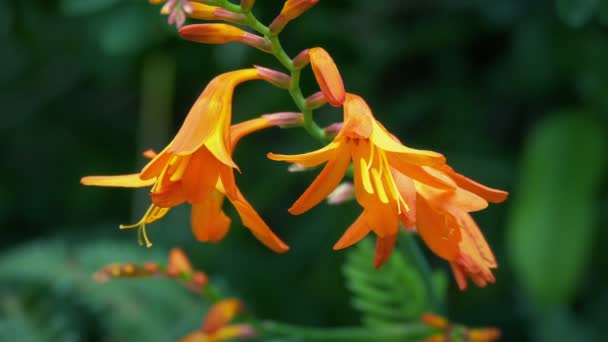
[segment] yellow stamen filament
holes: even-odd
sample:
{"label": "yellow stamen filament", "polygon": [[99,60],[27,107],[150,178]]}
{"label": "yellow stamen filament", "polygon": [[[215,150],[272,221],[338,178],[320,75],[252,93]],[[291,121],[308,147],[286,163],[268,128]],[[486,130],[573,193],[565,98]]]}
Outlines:
{"label": "yellow stamen filament", "polygon": [[390,192],[392,197],[397,203],[398,210],[398,214],[402,213],[401,205],[402,207],[402,204],[406,212],[409,211],[409,207],[405,201],[400,193],[390,170],[390,165],[387,157],[385,151],[379,151],[379,156],[381,167],[387,171],[384,174],[384,179]]}
{"label": "yellow stamen filament", "polygon": [[367,168],[367,164],[364,158],[360,158],[360,167],[362,182],[363,182],[363,186],[366,192],[373,195],[374,191],[371,182],[369,171]]}
{"label": "yellow stamen filament", "polygon": [[381,202],[386,204],[390,203],[388,198],[382,182],[381,174],[381,170],[380,173],[377,168],[372,168],[371,170],[375,186],[376,189]]}
{"label": "yellow stamen filament", "polygon": [[163,217],[169,210],[169,208],[162,208],[152,204],[148,209],[141,219],[136,223],[128,225],[119,225],[120,229],[128,229],[138,227],[138,241],[141,246],[145,243],[146,247],[151,247],[152,245],[147,235],[146,228],[146,224],[153,222]]}
{"label": "yellow stamen filament", "polygon": [[374,146],[376,146],[372,143],[370,143],[370,153],[369,162],[367,166],[368,171],[369,170],[373,164],[374,154],[374,150],[375,150]]}

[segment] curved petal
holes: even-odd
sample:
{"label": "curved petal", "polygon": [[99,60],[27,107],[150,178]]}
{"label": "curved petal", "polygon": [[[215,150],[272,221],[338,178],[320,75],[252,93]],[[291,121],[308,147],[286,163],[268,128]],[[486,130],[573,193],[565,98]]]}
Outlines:
{"label": "curved petal", "polygon": [[[417,181],[436,188],[444,190],[453,190],[457,187],[448,180],[440,178],[430,173],[423,167],[409,163],[398,158],[389,159],[389,162],[392,167],[401,173]],[[389,158],[393,158],[390,155]]]}
{"label": "curved petal", "polygon": [[204,202],[198,203],[192,205],[191,219],[191,223],[194,235],[200,241],[204,241],[217,242],[223,239],[227,233],[230,227],[231,220],[222,210],[222,205],[224,198],[223,194],[222,194],[217,191],[213,191]]}
{"label": "curved petal", "polygon": [[504,191],[488,187],[477,182],[463,175],[456,172],[449,166],[445,165],[443,169],[456,183],[460,187],[466,190],[476,194],[482,197],[488,201],[494,203],[500,203],[506,200],[509,194],[509,193]]}
{"label": "curved petal", "polygon": [[257,118],[238,123],[231,126],[230,131],[231,149],[233,150],[242,137],[263,129],[273,126],[273,124],[267,119],[263,117],[259,117]]}
{"label": "curved petal", "polygon": [[345,146],[337,150],[335,158],[329,161],[317,177],[313,182],[291,207],[289,211],[292,215],[297,215],[307,211],[326,198],[339,184],[343,178],[350,163],[351,159],[350,152]]}
{"label": "curved petal", "polygon": [[231,196],[227,196],[237,211],[242,221],[243,225],[249,229],[259,241],[275,252],[279,253],[283,253],[289,250],[289,247],[279,238],[271,230],[262,219],[251,205],[237,189],[236,198],[231,198]]}
{"label": "curved petal", "polygon": [[204,201],[209,194],[209,192],[214,190],[219,176],[218,173],[218,162],[205,147],[202,147],[194,153],[191,158],[188,166],[182,177],[182,186],[184,194],[188,201],[193,204]]}
{"label": "curved petal", "polygon": [[81,178],[80,183],[84,185],[92,186],[115,187],[123,187],[134,188],[145,187],[153,185],[156,181],[155,179],[141,180],[139,172],[134,174],[121,175],[105,176],[88,176]]}
{"label": "curved petal", "polygon": [[333,142],[318,150],[311,152],[302,154],[292,155],[286,155],[270,153],[267,154],[267,157],[272,160],[279,161],[284,161],[299,164],[306,167],[314,167],[319,165],[335,157],[337,150],[341,147],[340,143]]}
{"label": "curved petal", "polygon": [[417,210],[417,230],[427,246],[437,255],[442,258],[449,261],[453,261],[457,259],[460,251],[459,244],[462,239],[460,229],[455,223],[452,217],[436,211],[430,207],[423,197],[419,195],[416,200]]}
{"label": "curved petal", "polygon": [[[251,80],[260,78],[256,69],[250,68],[225,73],[218,76],[211,81],[199,97],[188,114],[183,124],[170,145],[169,151],[173,153],[181,155],[190,154],[205,144],[211,133],[224,123],[225,121],[230,122],[231,114],[231,106],[234,89],[240,83]],[[219,129],[228,129],[228,127],[219,127]],[[225,132],[227,136],[230,132]]]}
{"label": "curved petal", "polygon": [[380,123],[376,121],[374,121],[372,133],[369,139],[380,148],[388,152],[389,152],[389,160],[399,158],[408,163],[424,166],[442,165],[446,162],[446,158],[441,154],[433,151],[413,149],[406,146],[396,141]]}
{"label": "curved petal", "polygon": [[367,225],[367,222],[364,216],[365,214],[365,210],[351,225],[345,232],[339,240],[333,247],[334,250],[338,250],[346,248],[356,243],[365,237],[372,229]]}
{"label": "curved petal", "polygon": [[394,234],[392,235],[388,235],[384,237],[377,237],[375,254],[374,261],[374,267],[377,269],[384,265],[390,257],[394,249],[397,240],[398,234]]}

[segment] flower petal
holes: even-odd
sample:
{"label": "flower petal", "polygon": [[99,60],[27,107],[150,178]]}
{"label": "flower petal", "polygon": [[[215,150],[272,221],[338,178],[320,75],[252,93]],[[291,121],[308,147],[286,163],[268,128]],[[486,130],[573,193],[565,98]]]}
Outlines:
{"label": "flower petal", "polygon": [[314,167],[319,165],[325,162],[330,159],[335,158],[337,151],[342,145],[339,143],[333,142],[318,150],[311,152],[302,154],[294,155],[284,155],[280,154],[268,153],[267,156],[269,159],[277,161],[284,161],[298,164],[307,167]]}
{"label": "flower petal", "polygon": [[416,200],[417,210],[417,230],[427,246],[437,255],[442,258],[449,261],[453,261],[457,259],[460,251],[459,244],[462,239],[460,229],[455,223],[453,218],[443,213],[438,212],[431,208],[427,202],[422,196],[418,195]]}
{"label": "flower petal", "polygon": [[259,117],[254,119],[249,120],[232,125],[230,129],[230,134],[231,146],[233,150],[241,138],[252,133],[272,126],[272,123],[267,119],[263,117]]}
{"label": "flower petal", "polygon": [[182,186],[184,194],[188,201],[192,204],[200,203],[210,196],[210,191],[214,191],[219,176],[218,169],[220,163],[214,158],[206,147],[200,147],[191,157],[188,167],[182,177]]}
{"label": "flower petal", "polygon": [[222,204],[225,196],[214,189],[205,201],[198,203],[192,205],[191,219],[191,223],[194,235],[199,241],[212,242],[217,242],[223,239],[227,233],[230,227],[231,220],[222,210]]}
{"label": "flower petal", "polygon": [[123,187],[134,188],[151,186],[155,183],[156,179],[141,180],[139,172],[134,174],[121,175],[105,176],[88,176],[81,178],[80,182],[84,185],[93,186],[116,187]]}
{"label": "flower petal", "polygon": [[204,320],[202,330],[208,334],[213,334],[223,327],[233,319],[234,319],[237,314],[243,310],[243,305],[238,299],[230,298],[219,301],[210,308]]}
{"label": "flower petal", "polygon": [[377,269],[384,265],[390,257],[394,249],[397,240],[398,234],[394,234],[392,235],[388,235],[384,237],[377,237],[376,246],[376,250],[374,260],[374,267]]}
{"label": "flower petal", "polygon": [[439,178],[432,174],[428,172],[428,170],[423,167],[416,165],[410,163],[397,157],[398,158],[393,158],[393,154],[389,154],[389,162],[392,167],[401,173],[417,181],[436,188],[444,190],[453,190],[457,187],[447,179]]}
{"label": "flower petal", "polygon": [[227,196],[237,211],[242,221],[243,225],[249,229],[259,241],[275,252],[279,253],[283,253],[289,250],[289,247],[279,238],[271,230],[262,219],[251,205],[237,189],[236,197]]}
{"label": "flower petal", "polygon": [[443,169],[456,183],[460,187],[466,190],[476,194],[480,196],[490,202],[495,203],[500,203],[506,200],[509,194],[510,193],[500,190],[491,188],[476,182],[473,180],[468,178],[463,175],[456,172],[449,166],[445,165]]}
{"label": "flower petal", "polygon": [[400,159],[404,162],[422,166],[426,166],[441,165],[445,163],[446,159],[442,154],[433,151],[413,149],[401,144],[395,140],[379,122],[375,121],[370,140],[380,148],[388,152],[389,152],[389,160]]}
{"label": "flower petal", "polygon": [[362,239],[370,232],[371,228],[367,224],[365,216],[365,210],[351,225],[345,232],[339,240],[333,247],[334,250],[338,250],[346,248],[356,243]]}
{"label": "flower petal", "polygon": [[339,148],[336,152],[335,159],[330,160],[326,165],[321,172],[313,182],[291,207],[289,211],[292,215],[297,215],[305,212],[326,198],[338,185],[343,178],[350,163],[351,159],[351,155],[346,146]]}

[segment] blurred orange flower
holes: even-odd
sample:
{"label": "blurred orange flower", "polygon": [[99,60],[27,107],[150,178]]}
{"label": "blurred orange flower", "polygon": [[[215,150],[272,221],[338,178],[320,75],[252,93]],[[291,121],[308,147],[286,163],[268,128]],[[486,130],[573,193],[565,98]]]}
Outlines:
{"label": "blurred orange flower", "polygon": [[242,312],[243,306],[239,300],[235,299],[225,299],[212,306],[203,322],[201,329],[186,336],[179,341],[182,342],[213,342],[230,340],[238,338],[249,338],[255,336],[255,331],[252,326],[245,324],[235,324],[229,325],[228,323],[233,320],[238,313]]}
{"label": "blurred orange flower", "polygon": [[499,329],[493,327],[481,328],[470,328],[449,322],[446,318],[430,313],[425,313],[421,315],[421,321],[432,328],[443,331],[425,339],[425,342],[448,342],[452,341],[471,342],[490,342],[497,341],[500,337],[501,333]]}
{"label": "blurred orange flower", "polygon": [[162,218],[170,208],[188,201],[192,206],[191,222],[195,236],[202,241],[220,241],[228,231],[230,220],[221,209],[224,196],[233,204],[246,227],[265,245],[276,252],[286,252],[289,248],[269,228],[237,188],[232,168],[238,168],[231,158],[234,147],[240,138],[255,131],[275,125],[273,121],[263,117],[244,122],[231,127],[232,98],[235,87],[242,82],[261,78],[256,69],[244,69],[222,74],[211,81],[195,103],[175,137],[164,150],[157,155],[147,152],[153,159],[144,167],[140,173],[116,176],[92,176],[82,178],[81,183],[85,185],[124,187],[143,187],[152,186],[151,193],[152,204],[141,220],[133,225],[125,225],[120,228],[139,227],[141,239],[150,247],[145,228],[147,224]]}

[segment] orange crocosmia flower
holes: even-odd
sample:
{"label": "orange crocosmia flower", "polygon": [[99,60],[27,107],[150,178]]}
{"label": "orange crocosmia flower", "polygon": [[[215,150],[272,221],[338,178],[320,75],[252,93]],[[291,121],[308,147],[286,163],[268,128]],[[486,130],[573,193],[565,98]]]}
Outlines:
{"label": "orange crocosmia flower", "polygon": [[318,84],[327,101],[333,106],[338,107],[344,103],[346,94],[342,78],[332,58],[323,48],[317,47],[309,49],[309,56],[312,69]]}
{"label": "orange crocosmia flower", "polygon": [[151,160],[140,173],[120,176],[98,176],[84,177],[80,182],[85,185],[127,187],[141,187],[152,186],[150,193],[152,204],[141,220],[135,224],[121,227],[125,228],[140,227],[140,237],[150,246],[144,226],[163,217],[171,207],[187,202],[193,206],[191,219],[194,233],[199,240],[216,242],[222,239],[228,231],[230,220],[221,209],[224,196],[233,204],[246,227],[265,245],[276,252],[284,252],[289,249],[269,228],[237,188],[232,169],[237,167],[231,157],[233,148],[241,137],[258,130],[275,125],[273,121],[266,118],[259,118],[241,123],[230,127],[233,89],[241,82],[260,78],[256,69],[244,69],[223,74],[217,77],[207,86],[190,111],[178,133],[165,149]]}
{"label": "orange crocosmia flower", "polygon": [[488,205],[488,201],[497,203],[505,200],[509,196],[506,192],[486,187],[454,172],[449,166],[445,165],[437,169],[427,168],[427,172],[453,185],[454,190],[437,189],[415,180],[416,202],[415,225],[421,237],[433,252],[450,263],[456,280],[461,290],[467,289],[466,277],[470,277],[477,285],[483,287],[489,282],[493,283],[495,279],[490,269],[497,268],[497,262],[488,244],[476,223],[469,213],[485,209]]}
{"label": "orange crocosmia flower", "polygon": [[188,335],[180,340],[180,342],[214,342],[230,340],[238,338],[249,338],[255,336],[255,331],[252,326],[245,324],[233,324],[229,325],[228,323],[233,320],[236,315],[243,310],[243,305],[238,299],[225,299],[212,306],[208,312],[201,329]]}
{"label": "orange crocosmia flower", "polygon": [[357,95],[347,94],[344,104],[344,124],[332,142],[322,149],[309,153],[298,155],[286,155],[268,154],[270,159],[295,163],[308,167],[312,167],[327,162],[320,174],[289,210],[294,215],[300,214],[310,209],[329,195],[340,182],[352,161],[354,165],[354,176],[355,196],[359,204],[364,208],[363,212],[335,245],[333,249],[342,249],[359,241],[372,230],[378,236],[374,263],[377,268],[385,263],[392,252],[397,238],[400,220],[409,222],[413,219],[407,215],[411,209],[410,198],[404,197],[392,170],[396,170],[401,174],[425,184],[442,189],[453,189],[454,185],[426,171],[425,166],[439,167],[445,163],[445,159],[440,153],[413,149],[400,144],[391,135],[374,117],[366,102]]}

